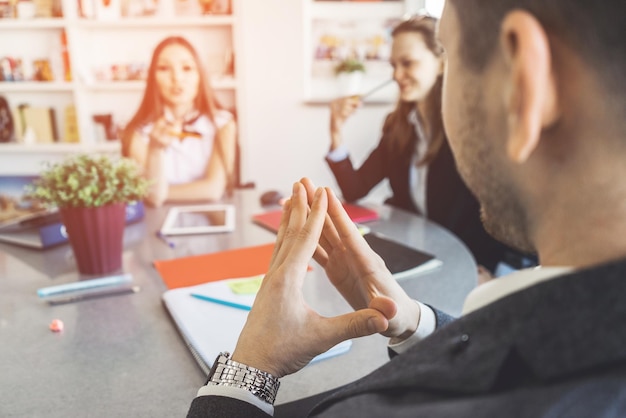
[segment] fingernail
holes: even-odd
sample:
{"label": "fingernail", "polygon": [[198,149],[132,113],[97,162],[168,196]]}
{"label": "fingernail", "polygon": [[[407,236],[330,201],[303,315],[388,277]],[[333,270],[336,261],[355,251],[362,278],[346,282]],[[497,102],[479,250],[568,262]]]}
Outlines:
{"label": "fingernail", "polygon": [[296,182],[293,184],[292,191],[294,195],[297,194],[300,182]]}
{"label": "fingernail", "polygon": [[380,321],[379,321],[377,317],[370,317],[368,320],[368,325],[367,323],[368,329],[371,333],[377,333],[381,331],[378,326]]}

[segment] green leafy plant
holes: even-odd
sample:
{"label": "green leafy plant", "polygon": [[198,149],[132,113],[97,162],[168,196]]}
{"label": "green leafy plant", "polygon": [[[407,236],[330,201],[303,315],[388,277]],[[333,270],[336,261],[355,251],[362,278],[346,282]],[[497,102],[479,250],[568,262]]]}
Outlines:
{"label": "green leafy plant", "polygon": [[353,58],[348,58],[341,61],[335,68],[335,74],[338,75],[341,73],[350,73],[359,71],[361,72],[365,72],[365,67],[363,63],[357,59]]}
{"label": "green leafy plant", "polygon": [[34,182],[26,188],[26,196],[49,207],[69,208],[74,207],[97,207],[117,203],[130,203],[142,199],[147,193],[149,182],[142,177],[134,161],[126,158],[120,158],[114,159],[107,156],[99,156],[77,155],[68,158],[61,163],[47,164],[46,168]]}

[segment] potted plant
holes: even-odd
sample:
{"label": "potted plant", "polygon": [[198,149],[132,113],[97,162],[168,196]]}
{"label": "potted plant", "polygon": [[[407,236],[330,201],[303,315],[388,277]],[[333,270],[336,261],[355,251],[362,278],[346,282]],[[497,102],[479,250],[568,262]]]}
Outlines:
{"label": "potted plant", "polygon": [[126,204],[141,200],[147,193],[148,181],[142,177],[134,161],[124,158],[113,158],[104,156],[75,155],[55,164],[47,163],[46,168],[26,191],[27,196],[49,207],[58,208],[77,262],[78,269],[81,274],[104,274],[119,270],[122,265],[122,251]]}
{"label": "potted plant", "polygon": [[338,79],[339,85],[339,95],[346,96],[359,94],[363,75],[365,72],[365,66],[361,61],[355,58],[348,58],[339,62],[335,68],[335,73]]}

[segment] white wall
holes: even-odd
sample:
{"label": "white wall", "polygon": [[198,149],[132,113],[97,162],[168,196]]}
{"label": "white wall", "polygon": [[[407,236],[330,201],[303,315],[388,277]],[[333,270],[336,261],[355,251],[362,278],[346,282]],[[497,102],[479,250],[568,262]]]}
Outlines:
{"label": "white wall", "polygon": [[[293,182],[304,176],[310,177],[317,185],[337,186],[324,159],[329,146],[329,111],[326,105],[307,105],[303,104],[304,90],[303,83],[305,70],[303,60],[304,37],[303,30],[303,0],[243,0],[242,17],[242,42],[245,54],[243,73],[243,95],[245,102],[241,104],[246,126],[242,127],[245,140],[247,166],[244,172],[245,180],[255,181],[258,190],[274,189],[289,192]],[[378,141],[385,115],[392,109],[393,104],[385,105],[366,105],[347,122],[344,134],[355,164],[360,164]],[[379,200],[389,194],[384,184],[368,196],[368,200]]]}

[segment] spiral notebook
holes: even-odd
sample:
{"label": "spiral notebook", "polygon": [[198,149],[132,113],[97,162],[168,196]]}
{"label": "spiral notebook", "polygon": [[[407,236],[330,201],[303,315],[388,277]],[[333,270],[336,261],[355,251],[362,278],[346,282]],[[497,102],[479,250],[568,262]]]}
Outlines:
{"label": "spiral notebook", "polygon": [[[183,287],[167,290],[162,296],[163,302],[184,341],[202,370],[208,374],[213,362],[220,352],[225,351],[232,352],[235,348],[238,337],[247,319],[248,311],[244,307],[251,307],[256,294],[233,292],[233,285],[246,280],[255,280],[253,278],[232,279],[216,281],[193,286]],[[352,343],[351,340],[347,340],[314,358],[311,363],[330,357],[335,356],[348,351]],[[211,302],[200,297],[221,301],[219,303]]]}

